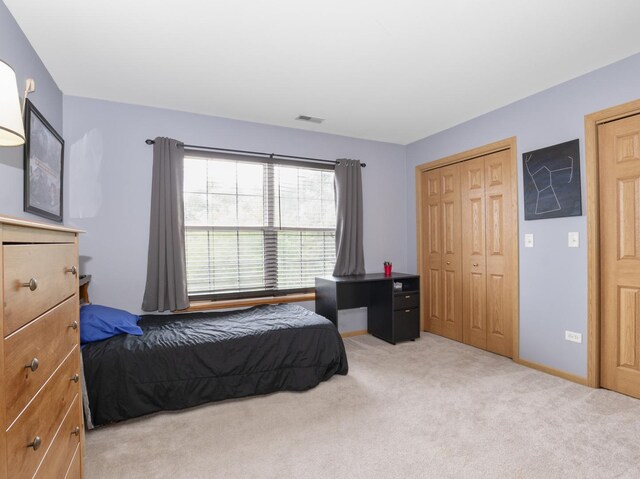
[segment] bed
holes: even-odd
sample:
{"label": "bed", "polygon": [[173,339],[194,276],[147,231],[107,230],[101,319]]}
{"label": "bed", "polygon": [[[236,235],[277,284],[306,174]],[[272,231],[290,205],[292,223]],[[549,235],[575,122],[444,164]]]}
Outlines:
{"label": "bed", "polygon": [[177,410],[213,401],[284,391],[302,391],[312,388],[336,374],[347,375],[348,366],[344,345],[336,328],[329,320],[297,305],[283,304],[254,307],[243,311],[142,316],[138,324],[143,332],[143,336],[121,335],[102,341],[86,344],[82,351],[87,397],[93,426],[124,420],[163,410]]}

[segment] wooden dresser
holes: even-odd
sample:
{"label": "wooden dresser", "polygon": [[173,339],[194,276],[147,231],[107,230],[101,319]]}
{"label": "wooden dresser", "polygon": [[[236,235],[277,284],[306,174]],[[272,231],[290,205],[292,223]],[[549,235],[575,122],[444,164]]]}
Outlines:
{"label": "wooden dresser", "polygon": [[43,478],[82,478],[84,429],[83,425],[80,366],[78,276],[78,231],[52,225],[46,225],[0,216],[0,264],[2,271],[0,278],[0,293],[3,301],[0,311],[0,328],[3,337],[0,346],[0,479]]}

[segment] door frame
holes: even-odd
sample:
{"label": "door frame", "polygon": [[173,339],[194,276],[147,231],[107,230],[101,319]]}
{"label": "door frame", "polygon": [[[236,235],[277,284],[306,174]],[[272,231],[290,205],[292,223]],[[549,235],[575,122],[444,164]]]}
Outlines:
{"label": "door frame", "polygon": [[596,388],[600,387],[600,334],[601,330],[600,289],[600,245],[599,180],[598,125],[617,120],[640,113],[640,100],[636,100],[585,115],[586,184],[587,208],[587,224],[588,298],[587,353],[587,385]]}
{"label": "door frame", "polygon": [[[518,212],[518,178],[517,147],[516,136],[512,137],[422,164],[415,167],[416,187],[416,224],[417,246],[417,271],[421,273],[424,258],[422,252],[423,225],[422,220],[423,215],[422,200],[422,186],[421,177],[422,173],[438,168],[484,156],[501,151],[509,150],[512,164],[511,175],[511,202],[513,225],[515,233],[512,237],[512,274],[514,279],[513,288],[514,297],[512,314],[513,320],[512,330],[513,350],[513,360],[519,360],[519,245]],[[426,291],[424,278],[420,288],[420,330],[425,331],[425,299]]]}

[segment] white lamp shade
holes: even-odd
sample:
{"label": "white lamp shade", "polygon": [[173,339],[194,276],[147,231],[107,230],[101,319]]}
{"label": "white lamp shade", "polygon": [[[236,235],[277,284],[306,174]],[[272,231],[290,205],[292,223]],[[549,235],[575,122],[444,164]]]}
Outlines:
{"label": "white lamp shade", "polygon": [[18,146],[25,143],[25,136],[15,72],[9,65],[0,60],[0,146]]}

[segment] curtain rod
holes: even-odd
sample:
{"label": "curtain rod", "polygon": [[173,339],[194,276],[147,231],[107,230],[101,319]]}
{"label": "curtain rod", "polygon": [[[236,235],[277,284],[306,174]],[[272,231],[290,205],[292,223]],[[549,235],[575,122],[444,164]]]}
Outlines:
{"label": "curtain rod", "polygon": [[[266,156],[270,158],[276,158],[296,160],[304,160],[316,162],[339,164],[339,160],[330,160],[307,157],[286,155],[271,153],[260,152],[240,150],[194,145],[190,145],[179,142],[178,144],[186,148],[199,150],[214,151],[245,154],[262,156]],[[156,141],[149,139],[145,140],[146,145],[153,145]],[[366,163],[361,163],[361,167],[366,167]]]}

